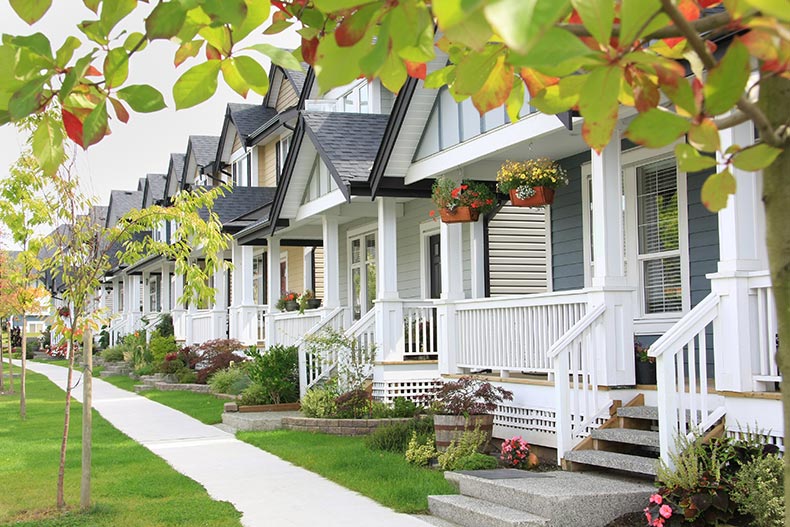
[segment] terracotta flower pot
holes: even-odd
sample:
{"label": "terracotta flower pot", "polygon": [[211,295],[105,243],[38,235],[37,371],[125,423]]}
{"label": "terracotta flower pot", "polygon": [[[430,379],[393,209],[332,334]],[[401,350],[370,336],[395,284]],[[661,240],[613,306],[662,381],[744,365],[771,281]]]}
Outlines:
{"label": "terracotta flower pot", "polygon": [[540,187],[532,187],[535,192],[535,194],[529,198],[523,199],[518,198],[516,189],[512,189],[509,191],[511,203],[515,206],[524,207],[537,207],[552,204],[554,199],[555,190],[551,188],[539,186]]}
{"label": "terracotta flower pot", "polygon": [[442,208],[440,211],[441,220],[445,223],[476,222],[479,218],[479,211],[470,207],[462,206],[451,210]]}
{"label": "terracotta flower pot", "polygon": [[477,427],[486,434],[486,440],[481,449],[485,450],[492,435],[494,416],[489,414],[479,415],[471,415],[467,417],[463,415],[450,415],[434,414],[434,422],[437,450],[442,451],[446,450],[452,441],[457,439],[466,431],[472,431]]}

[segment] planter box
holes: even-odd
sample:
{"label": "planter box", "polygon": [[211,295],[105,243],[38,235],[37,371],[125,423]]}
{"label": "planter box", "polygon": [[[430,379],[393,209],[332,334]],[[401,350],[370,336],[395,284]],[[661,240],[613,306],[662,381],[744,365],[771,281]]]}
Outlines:
{"label": "planter box", "polygon": [[487,447],[489,441],[490,442],[492,435],[494,416],[489,414],[464,416],[435,414],[434,417],[434,425],[436,437],[436,446],[438,451],[445,451],[452,441],[457,439],[466,431],[471,431],[478,427],[486,434],[486,441],[482,448],[483,452]]}
{"label": "planter box", "polygon": [[353,436],[368,435],[378,428],[378,427],[398,422],[410,422],[413,418],[357,419],[330,419],[299,417],[284,417],[282,420],[282,428],[289,430],[293,430],[324,433],[335,435],[348,436]]}
{"label": "planter box", "polygon": [[265,405],[256,405],[238,406],[238,412],[244,413],[261,412],[274,412],[295,411],[299,411],[301,407],[300,403],[296,402],[297,403],[288,403]]}
{"label": "planter box", "polygon": [[656,385],[657,383],[656,363],[645,362],[637,360],[636,363],[636,385]]}

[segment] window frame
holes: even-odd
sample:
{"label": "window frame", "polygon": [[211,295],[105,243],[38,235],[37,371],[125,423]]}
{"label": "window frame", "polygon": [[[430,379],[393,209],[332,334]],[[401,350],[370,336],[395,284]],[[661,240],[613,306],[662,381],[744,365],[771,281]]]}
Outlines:
{"label": "window frame", "polygon": [[[367,250],[366,241],[370,235],[373,237],[375,247],[373,263],[374,267],[378,270],[378,233],[377,224],[374,223],[347,231],[346,236],[346,242],[348,282],[348,304],[351,309],[352,318],[356,321],[354,310],[354,292],[353,275],[354,269],[359,268],[361,276],[360,283],[360,318],[375,307],[375,296],[373,299],[368,310],[366,305],[368,296],[367,284],[368,278],[368,264],[369,260],[366,258]],[[360,240],[360,262],[356,263],[352,263],[352,245],[354,240]],[[378,291],[378,276],[377,276],[376,288]]]}

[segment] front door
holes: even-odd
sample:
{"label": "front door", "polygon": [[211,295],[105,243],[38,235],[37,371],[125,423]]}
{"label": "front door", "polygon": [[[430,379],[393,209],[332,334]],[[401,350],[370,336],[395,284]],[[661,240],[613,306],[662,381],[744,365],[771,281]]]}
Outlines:
{"label": "front door", "polygon": [[429,269],[429,292],[430,298],[440,298],[441,292],[441,261],[440,238],[440,234],[430,235],[428,245],[429,257],[428,261]]}

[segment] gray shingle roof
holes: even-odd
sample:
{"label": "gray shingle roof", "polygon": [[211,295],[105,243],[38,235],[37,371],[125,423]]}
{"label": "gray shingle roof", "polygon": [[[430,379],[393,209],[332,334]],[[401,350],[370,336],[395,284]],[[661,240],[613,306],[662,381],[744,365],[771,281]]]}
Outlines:
{"label": "gray shingle roof", "polygon": [[145,177],[140,177],[138,180],[138,185],[137,190],[140,191],[144,191],[145,187],[146,179]]}
{"label": "gray shingle roof", "polygon": [[142,205],[143,192],[139,191],[130,191],[112,190],[110,198],[109,207],[106,226],[114,226],[123,215],[133,209],[140,209]]}
{"label": "gray shingle roof", "polygon": [[310,67],[309,64],[302,62],[301,65],[304,71],[284,70],[286,75],[288,76],[295,86],[297,93],[301,95],[303,90],[306,77],[306,73]]}
{"label": "gray shingle roof", "polygon": [[262,105],[256,105],[236,103],[227,104],[231,119],[237,130],[240,137],[244,140],[259,128],[277,115],[276,109],[266,107]]}
{"label": "gray shingle roof", "polygon": [[205,136],[191,135],[189,138],[189,145],[197,163],[198,167],[203,167],[214,162],[216,158],[218,146],[220,138],[216,136]]}
{"label": "gray shingle roof", "polygon": [[308,134],[316,144],[325,162],[334,166],[341,179],[346,182],[357,181],[367,181],[387,124],[389,116],[376,114],[343,113],[331,112],[304,112],[303,115]]}
{"label": "gray shingle roof", "polygon": [[181,153],[170,153],[170,162],[172,166],[174,173],[180,177],[183,172],[185,161],[185,154]]}
{"label": "gray shingle roof", "polygon": [[163,199],[167,176],[164,174],[147,174],[146,179],[147,179],[146,194],[144,197],[142,206],[145,207],[156,204],[156,202]]}
{"label": "gray shingle roof", "polygon": [[[215,200],[214,207],[214,211],[218,214],[220,222],[225,224],[258,208],[267,203],[270,203],[274,197],[276,191],[276,187],[234,187],[231,191],[220,197]],[[204,219],[208,216],[204,209],[200,214]]]}

